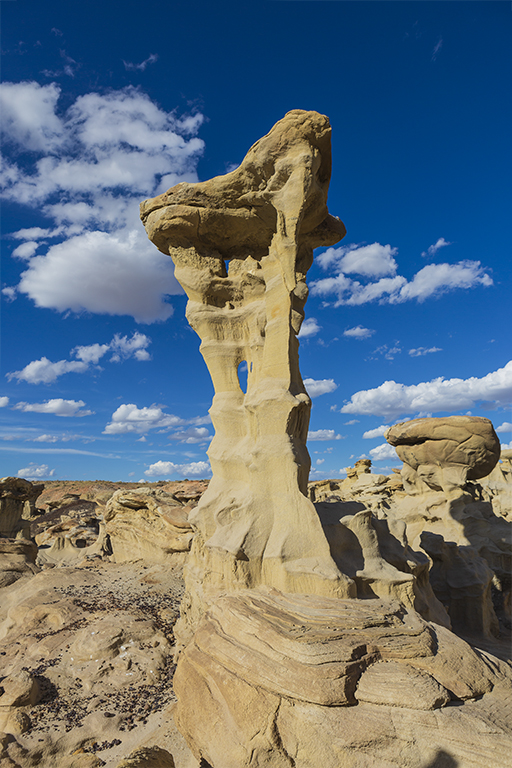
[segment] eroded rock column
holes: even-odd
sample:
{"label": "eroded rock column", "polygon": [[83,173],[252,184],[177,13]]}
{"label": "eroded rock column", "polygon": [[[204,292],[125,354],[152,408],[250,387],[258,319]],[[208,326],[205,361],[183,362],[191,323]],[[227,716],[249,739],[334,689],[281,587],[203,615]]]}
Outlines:
{"label": "eroded rock column", "polygon": [[[310,461],[306,443],[311,403],[300,376],[297,339],[308,293],[305,278],[313,258],[313,248],[337,243],[345,234],[344,224],[328,213],[326,201],[331,167],[329,119],[315,112],[293,110],[250,149],[241,166],[230,174],[197,184],[182,183],[141,206],[141,216],[151,240],[174,260],[176,277],[188,295],[187,318],[201,339],[201,350],[216,389],[210,414],[216,431],[209,452],[214,478],[190,520],[197,530],[185,575],[187,588],[179,630],[181,641],[187,642],[205,608],[219,592],[268,585],[284,591],[338,597],[355,596],[355,584],[334,565],[317,513],[306,495]],[[248,367],[247,391],[243,392],[237,372],[242,362]]]}

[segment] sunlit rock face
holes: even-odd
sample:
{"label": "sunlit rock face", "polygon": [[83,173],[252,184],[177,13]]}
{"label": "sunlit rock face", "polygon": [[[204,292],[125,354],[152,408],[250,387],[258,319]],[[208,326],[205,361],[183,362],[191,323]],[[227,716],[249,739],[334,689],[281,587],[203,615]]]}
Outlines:
{"label": "sunlit rock face", "polygon": [[510,572],[512,564],[511,525],[509,513],[510,487],[507,482],[507,460],[505,455],[500,465],[500,443],[490,420],[481,417],[452,416],[441,418],[422,418],[394,425],[387,430],[385,436],[404,463],[401,472],[405,495],[390,502],[382,513],[389,521],[400,520],[404,525],[408,543],[415,550],[424,550],[431,560],[430,581],[436,595],[448,610],[454,630],[466,636],[489,637],[498,635],[499,627],[491,596],[495,590],[495,605],[508,623],[510,619]]}
{"label": "sunlit rock face", "polygon": [[461,416],[451,416],[442,418],[423,418],[397,424],[387,430],[385,436],[388,442],[395,447],[398,455],[405,465],[402,474],[405,489],[410,493],[421,492],[427,488],[451,495],[460,495],[460,491],[468,480],[477,480],[490,474],[500,458],[500,443],[490,420],[481,417]]}
{"label": "sunlit rock face", "polygon": [[[421,427],[418,451],[403,478],[371,475],[368,461],[358,464],[334,499],[331,484],[306,497],[310,463],[306,442],[311,404],[299,372],[297,339],[308,291],[305,280],[315,246],[335,244],[344,235],[344,225],[328,213],[326,203],[330,169],[330,129],[327,117],[294,109],[251,149],[237,170],[202,184],[181,184],[141,206],[142,219],[151,240],[174,260],[176,276],[188,295],[187,318],[202,340],[201,349],[216,391],[210,412],[216,433],[209,450],[214,479],[188,518],[195,532],[185,571],[186,591],[175,633],[179,650],[174,686],[178,699],[174,717],[196,760],[207,768],[372,768],[438,765],[477,765],[464,756],[476,754],[480,768],[494,768],[496,758],[510,757],[510,721],[497,714],[512,689],[512,667],[489,654],[483,655],[450,630],[450,615],[433,592],[437,589],[457,625],[489,636],[495,618],[488,601],[489,568],[482,563],[469,591],[463,582],[475,573],[473,557],[421,533],[428,530],[420,509],[423,495],[437,495],[452,516],[472,499],[465,488],[466,481],[489,473],[495,451],[491,427],[479,423],[468,431],[466,422],[443,437],[445,447],[423,455]],[[467,570],[460,583],[454,576],[461,561]],[[247,387],[241,386],[240,365],[247,367]],[[432,561],[435,566],[433,585],[428,578]]]}
{"label": "sunlit rock face", "polygon": [[[297,336],[304,316],[304,306],[308,293],[305,278],[313,259],[313,247],[336,244],[346,232],[342,222],[328,213],[327,195],[331,166],[329,119],[315,112],[293,110],[251,148],[241,165],[232,173],[196,184],[182,183],[141,206],[141,215],[151,240],[174,260],[176,276],[188,295],[187,318],[201,339],[201,350],[216,389],[210,413],[216,430],[209,452],[214,477],[190,520],[197,530],[186,572],[187,591],[179,633],[186,642],[206,606],[219,591],[270,585],[285,591],[340,597],[355,596],[355,584],[336,567],[318,517],[306,494],[310,460],[306,445],[311,403],[299,372]],[[238,373],[240,364],[247,366],[247,390],[243,392]]]}
{"label": "sunlit rock face", "polygon": [[31,538],[29,533],[31,518],[36,514],[35,502],[44,490],[44,483],[33,483],[25,479],[12,477],[0,478],[0,538]]}

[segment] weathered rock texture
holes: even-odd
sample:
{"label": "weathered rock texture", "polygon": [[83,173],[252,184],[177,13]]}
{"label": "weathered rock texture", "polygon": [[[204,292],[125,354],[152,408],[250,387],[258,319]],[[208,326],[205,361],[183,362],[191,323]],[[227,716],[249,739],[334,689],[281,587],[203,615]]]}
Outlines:
{"label": "weathered rock texture", "polygon": [[507,517],[509,489],[506,454],[499,465],[500,445],[491,422],[485,418],[452,416],[444,418],[424,418],[395,425],[386,431],[386,439],[394,446],[404,463],[401,473],[406,495],[392,499],[380,507],[378,514],[389,520],[400,520],[405,525],[407,541],[412,548],[424,550],[431,559],[430,581],[436,595],[448,610],[454,629],[466,635],[489,637],[498,633],[498,622],[492,602],[492,589],[498,590],[501,608],[507,615],[510,603],[510,576],[512,564],[511,522]]}
{"label": "weathered rock texture", "polygon": [[[176,277],[188,294],[187,318],[201,339],[201,350],[213,380],[215,395],[210,413],[216,430],[209,452],[214,477],[190,520],[197,530],[186,572],[187,592],[180,631],[182,639],[188,640],[204,609],[218,592],[268,584],[286,591],[345,597],[355,595],[355,585],[334,564],[318,517],[306,494],[310,460],[306,445],[311,402],[299,374],[297,337],[304,315],[304,306],[308,293],[305,278],[312,261],[314,247],[337,243],[346,232],[342,222],[328,213],[326,201],[331,168],[330,127],[327,118],[315,112],[293,110],[251,148],[239,168],[225,176],[196,184],[183,183],[141,205],[141,216],[151,240],[174,260]],[[247,392],[243,393],[237,373],[241,362],[248,366]]]}
{"label": "weathered rock texture", "polygon": [[154,563],[168,561],[173,554],[187,552],[190,548],[194,533],[187,517],[192,507],[184,504],[175,496],[159,488],[142,488],[131,490],[117,490],[107,503],[105,513],[106,534],[109,538],[115,562],[141,559]]}
{"label": "weathered rock texture", "polygon": [[31,482],[22,478],[6,477],[0,480],[0,537],[7,538],[29,538],[29,533],[31,518],[36,514],[35,503],[38,497],[44,491],[44,484]]}
{"label": "weathered rock texture", "polygon": [[[149,238],[175,261],[176,275],[188,295],[187,318],[202,340],[201,349],[216,388],[211,413],[216,432],[209,451],[214,478],[189,518],[196,532],[185,571],[186,592],[176,636],[181,646],[175,677],[176,721],[200,765],[216,768],[397,768],[445,765],[488,768],[511,755],[511,720],[495,715],[512,688],[512,668],[498,659],[476,651],[450,630],[450,617],[432,589],[446,602],[454,622],[489,635],[494,621],[488,600],[490,569],[476,553],[455,551],[420,522],[411,540],[408,523],[390,511],[393,492],[418,504],[425,495],[437,493],[451,516],[472,498],[464,485],[489,473],[498,459],[497,440],[489,421],[478,419],[428,420],[396,426],[388,435],[408,464],[402,480],[371,475],[369,461],[359,463],[345,485],[351,499],[326,498],[326,487],[315,492],[316,508],[306,494],[310,460],[305,446],[311,405],[299,372],[297,338],[307,294],[305,279],[314,246],[333,244],[345,234],[343,225],[327,213],[326,201],[330,170],[330,125],[324,116],[294,109],[251,149],[237,171],[196,185],[180,184],[140,207]],[[241,386],[237,369],[244,362],[248,369],[247,392]],[[477,749],[479,762],[464,762],[468,743]],[[480,612],[463,604],[468,595],[476,599]],[[472,580],[474,558],[479,558],[478,578]],[[428,580],[431,561],[436,565],[433,581]],[[415,525],[414,506],[408,506],[410,522]]]}
{"label": "weathered rock texture", "polygon": [[[498,759],[510,767],[511,728],[505,700],[511,689],[512,673],[510,667],[480,653],[445,628],[426,622],[415,612],[406,612],[399,603],[379,600],[345,600],[284,594],[260,589],[219,598],[203,618],[194,637],[181,656],[174,680],[179,702],[176,721],[197,759],[218,768],[310,768],[347,766],[351,768],[396,768],[444,765],[465,768],[494,768]],[[434,762],[442,753],[453,762]]]}
{"label": "weathered rock texture", "polygon": [[468,480],[476,480],[490,474],[500,458],[500,443],[490,420],[481,417],[459,416],[452,416],[443,418],[423,418],[401,423],[389,428],[385,434],[386,440],[395,447],[398,455],[405,465],[402,474],[404,486],[409,493],[425,491],[425,485],[430,489],[444,492],[449,495],[458,494]]}

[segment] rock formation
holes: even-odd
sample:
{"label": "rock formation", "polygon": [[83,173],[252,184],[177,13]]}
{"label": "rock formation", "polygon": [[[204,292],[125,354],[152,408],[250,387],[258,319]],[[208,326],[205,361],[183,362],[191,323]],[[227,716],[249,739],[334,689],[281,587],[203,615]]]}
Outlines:
{"label": "rock formation", "polygon": [[[407,540],[413,549],[423,549],[432,560],[430,580],[436,594],[449,612],[454,629],[468,636],[492,636],[498,633],[498,623],[491,597],[492,589],[499,591],[500,605],[508,606],[510,602],[510,576],[512,564],[511,521],[507,520],[508,488],[506,457],[503,471],[498,463],[501,446],[490,421],[484,418],[451,416],[443,418],[423,418],[395,425],[386,432],[386,439],[394,446],[404,463],[401,474],[407,495],[395,499],[382,508],[380,514],[390,520],[400,520],[405,524]],[[501,494],[492,492],[499,487]]]}
{"label": "rock formation", "polygon": [[106,505],[105,515],[106,533],[109,539],[115,561],[118,562],[142,559],[152,563],[168,561],[173,554],[188,552],[194,534],[188,519],[188,515],[192,507],[181,503],[178,498],[162,489],[142,488],[116,491]]}
{"label": "rock formation", "polygon": [[[141,216],[151,240],[174,260],[176,276],[188,294],[187,318],[201,339],[201,350],[216,388],[211,413],[216,432],[209,451],[214,478],[189,519],[196,532],[185,570],[186,591],[176,635],[181,646],[175,677],[176,721],[196,759],[206,768],[337,768],[397,768],[445,764],[489,768],[510,755],[511,720],[496,714],[512,688],[512,666],[474,649],[450,630],[450,617],[431,587],[437,588],[458,626],[474,620],[476,634],[490,634],[495,616],[488,604],[489,569],[482,560],[475,595],[481,611],[464,608],[468,578],[458,578],[462,562],[471,572],[473,554],[462,553],[428,535],[428,527],[419,523],[412,539],[413,508],[408,522],[391,512],[393,493],[417,501],[434,492],[451,513],[472,499],[465,484],[489,473],[498,459],[496,438],[489,421],[466,419],[400,424],[387,434],[407,463],[402,480],[370,475],[368,461],[357,466],[346,484],[352,499],[326,498],[327,487],[315,492],[316,508],[306,495],[310,462],[305,445],[310,405],[299,371],[297,338],[307,294],[305,279],[315,245],[335,244],[345,232],[342,224],[327,213],[326,201],[330,170],[329,123],[322,115],[293,110],[251,149],[237,171],[199,184],[180,184],[141,206]],[[241,363],[248,366],[247,392],[243,392],[237,372]],[[479,762],[464,762],[469,743]]]}
{"label": "rock formation", "polygon": [[[187,592],[180,629],[182,640],[188,641],[207,604],[221,591],[269,585],[286,591],[342,597],[355,596],[355,584],[335,566],[318,517],[306,494],[310,460],[306,445],[311,403],[299,373],[297,334],[301,327],[308,290],[304,279],[313,259],[313,247],[336,244],[346,232],[342,222],[328,213],[326,201],[331,168],[330,127],[327,117],[294,109],[249,150],[240,167],[225,176],[196,184],[181,183],[158,197],[141,204],[141,217],[151,240],[175,262],[175,275],[188,295],[187,319],[201,338],[201,350],[216,389],[210,414],[216,431],[208,452],[213,472],[212,482],[190,518],[196,532],[186,571]],[[237,369],[244,362],[248,369],[247,393],[242,391]]]}
{"label": "rock formation", "polygon": [[35,502],[44,490],[44,484],[31,482],[21,478],[8,477],[0,479],[0,537],[7,538],[30,538],[29,532],[31,520],[36,514]]}
{"label": "rock formation", "polygon": [[486,418],[466,416],[451,416],[444,418],[430,418],[416,419],[401,423],[389,428],[385,434],[386,440],[395,447],[399,458],[405,463],[401,473],[405,489],[410,493],[422,493],[427,488],[438,491],[442,491],[448,496],[458,496],[468,480],[475,480],[488,476],[500,458],[500,444],[491,422]]}

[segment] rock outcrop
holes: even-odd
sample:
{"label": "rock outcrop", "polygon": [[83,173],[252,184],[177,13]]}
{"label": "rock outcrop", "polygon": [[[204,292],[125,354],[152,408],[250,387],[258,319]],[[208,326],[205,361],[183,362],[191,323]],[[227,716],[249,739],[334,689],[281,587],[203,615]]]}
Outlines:
{"label": "rock outcrop", "polygon": [[[436,540],[421,511],[422,498],[436,493],[445,513],[460,527],[460,513],[473,499],[465,485],[489,473],[498,459],[497,440],[489,421],[479,419],[422,420],[393,428],[387,435],[407,463],[403,478],[371,475],[369,461],[359,462],[344,485],[318,487],[307,497],[310,460],[305,446],[311,405],[298,369],[298,338],[307,292],[305,280],[315,245],[334,244],[345,233],[342,223],[328,214],[326,202],[330,171],[329,123],[318,113],[293,110],[250,150],[237,171],[199,184],[180,184],[140,207],[149,238],[175,261],[175,274],[188,295],[187,318],[202,340],[201,348],[216,390],[210,414],[216,431],[209,452],[214,477],[189,519],[196,533],[185,569],[186,591],[176,632],[180,648],[175,676],[176,722],[200,765],[210,768],[360,768],[444,765],[490,768],[510,755],[512,719],[498,712],[512,689],[512,666],[473,648],[449,629],[450,621],[481,636],[492,633],[495,617],[489,602],[490,570],[478,554]],[[249,370],[245,393],[237,372],[243,362]],[[402,520],[393,494],[406,501]],[[470,746],[479,762],[464,762]],[[480,568],[472,579],[476,557]]]}
{"label": "rock outcrop", "polygon": [[400,459],[404,462],[402,477],[405,489],[410,493],[423,493],[426,487],[436,491],[442,491],[450,497],[459,495],[468,480],[477,480],[490,474],[500,458],[500,443],[491,422],[486,418],[467,416],[452,416],[443,418],[430,418],[416,419],[397,424],[386,431],[385,435],[387,442],[394,446]]}
{"label": "rock outcrop", "polygon": [[[141,217],[151,240],[175,262],[175,275],[188,295],[187,319],[201,339],[201,350],[214,383],[215,394],[210,412],[216,432],[208,451],[213,473],[211,483],[190,518],[196,532],[185,574],[187,589],[179,631],[183,643],[189,640],[205,608],[221,591],[252,588],[260,584],[275,586],[285,591],[343,597],[355,595],[355,584],[335,566],[316,511],[306,495],[310,461],[306,443],[311,403],[298,368],[298,337],[307,296],[306,274],[312,263],[313,247],[336,244],[345,234],[344,224],[327,211],[327,195],[331,166],[329,120],[316,112],[291,111],[249,150],[240,167],[227,175],[196,184],[181,183],[164,194],[141,204]],[[247,392],[242,391],[237,371],[242,362],[248,366]]]}
{"label": "rock outcrop", "polygon": [[162,489],[141,487],[131,490],[117,490],[107,503],[105,514],[105,530],[111,546],[114,559],[118,562],[141,559],[151,563],[166,562],[173,554],[189,552],[194,532],[188,520],[188,516],[192,508],[191,504],[185,505],[175,496]]}
{"label": "rock outcrop", "polygon": [[[511,725],[499,712],[511,690],[512,670],[505,664],[493,668],[493,663],[450,631],[422,620],[416,612],[407,612],[397,603],[378,600],[345,600],[293,595],[259,589],[219,598],[203,618],[194,637],[180,659],[174,682],[179,701],[176,721],[197,759],[216,768],[246,768],[256,765],[272,768],[336,768],[341,765],[353,768],[401,768],[405,766],[454,765],[494,768],[498,759],[509,765]],[[427,762],[444,751],[454,762]],[[476,755],[476,761],[467,760],[468,753]]]}
{"label": "rock outcrop", "polygon": [[36,514],[35,502],[44,490],[44,484],[31,482],[22,478],[7,477],[0,479],[0,537],[7,538],[30,538],[30,528],[31,520]]}
{"label": "rock outcrop", "polygon": [[404,463],[401,474],[407,494],[393,499],[381,507],[379,514],[389,520],[400,520],[405,525],[407,541],[414,550],[423,549],[432,560],[430,580],[435,593],[449,612],[454,628],[465,635],[490,637],[498,633],[498,622],[493,605],[492,591],[496,590],[505,613],[510,602],[510,576],[512,565],[511,522],[507,517],[507,464],[505,455],[504,470],[499,463],[500,445],[491,422],[485,418],[452,416],[444,418],[423,418],[395,425],[386,432],[386,439],[393,444]]}

